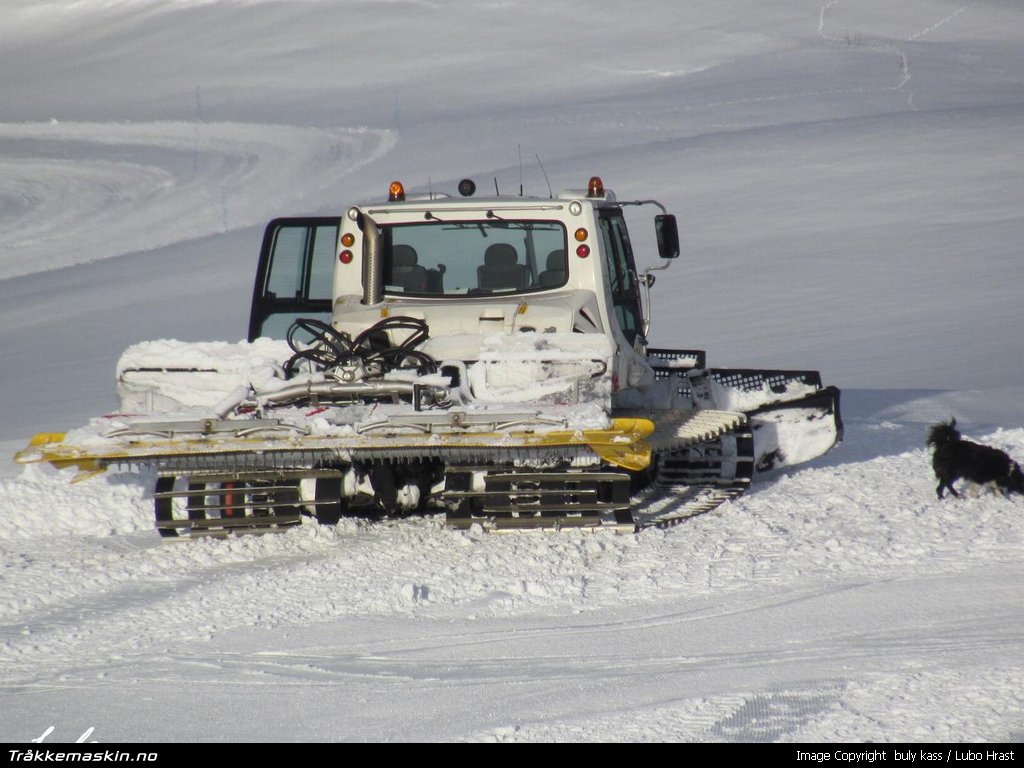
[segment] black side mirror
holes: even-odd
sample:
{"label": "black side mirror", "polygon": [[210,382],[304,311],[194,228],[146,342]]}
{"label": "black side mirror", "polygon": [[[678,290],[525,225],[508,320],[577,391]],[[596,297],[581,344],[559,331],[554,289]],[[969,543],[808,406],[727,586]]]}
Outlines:
{"label": "black side mirror", "polygon": [[678,230],[675,216],[671,214],[660,214],[655,216],[655,226],[658,250],[661,257],[667,259],[679,257],[680,250]]}

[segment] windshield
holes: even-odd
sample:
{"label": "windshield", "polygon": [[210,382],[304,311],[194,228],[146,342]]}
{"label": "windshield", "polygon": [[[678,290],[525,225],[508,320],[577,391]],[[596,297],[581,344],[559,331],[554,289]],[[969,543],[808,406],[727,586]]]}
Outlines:
{"label": "windshield", "polygon": [[562,224],[554,222],[488,220],[469,222],[439,222],[385,226],[383,273],[386,293],[457,296],[520,293],[560,287],[567,282],[566,231]]}

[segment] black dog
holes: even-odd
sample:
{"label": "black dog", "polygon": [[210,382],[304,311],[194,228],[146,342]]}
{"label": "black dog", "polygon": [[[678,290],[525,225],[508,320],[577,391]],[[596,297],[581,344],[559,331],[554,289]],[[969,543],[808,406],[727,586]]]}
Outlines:
{"label": "black dog", "polygon": [[934,425],[929,432],[927,444],[934,448],[932,464],[939,483],[937,490],[938,499],[942,499],[946,488],[956,497],[960,497],[952,484],[961,478],[979,485],[989,484],[1007,496],[1012,492],[1024,494],[1024,475],[1020,466],[1001,450],[962,439],[961,435],[956,428],[956,420],[952,419],[948,424],[942,423]]}

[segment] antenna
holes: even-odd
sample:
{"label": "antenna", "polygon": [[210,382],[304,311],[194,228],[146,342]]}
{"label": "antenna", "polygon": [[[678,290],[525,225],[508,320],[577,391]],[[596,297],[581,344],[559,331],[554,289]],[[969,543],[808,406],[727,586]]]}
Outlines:
{"label": "antenna", "polygon": [[519,192],[519,196],[523,198],[523,170],[522,161],[521,144],[517,144],[518,157],[519,163],[519,173],[520,179]]}
{"label": "antenna", "polygon": [[498,189],[498,184],[496,176],[494,177],[493,177],[496,195],[496,196],[500,196],[500,193]]}
{"label": "antenna", "polygon": [[538,155],[534,154],[536,159],[544,177],[549,191],[549,199],[553,199],[553,192],[547,175]]}
{"label": "antenna", "polygon": [[430,176],[428,176],[428,193],[429,199],[433,200],[434,198],[432,188],[432,180]]}

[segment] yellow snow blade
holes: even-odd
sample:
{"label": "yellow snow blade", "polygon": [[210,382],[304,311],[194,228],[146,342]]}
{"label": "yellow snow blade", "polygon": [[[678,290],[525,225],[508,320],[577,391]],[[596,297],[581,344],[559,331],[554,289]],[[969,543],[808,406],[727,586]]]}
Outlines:
{"label": "yellow snow blade", "polygon": [[38,433],[30,439],[28,447],[16,453],[14,457],[15,462],[24,464],[50,460],[47,447],[62,443],[65,437],[65,433]]}
{"label": "yellow snow blade", "polygon": [[614,466],[634,471],[642,470],[649,466],[651,459],[651,446],[646,440],[655,430],[655,424],[648,419],[636,418],[614,418],[611,429],[601,430],[587,430],[580,432],[561,431],[530,436],[535,440],[527,440],[528,444],[554,446],[573,444],[585,444],[606,462]]}
{"label": "yellow snow blade", "polygon": [[38,433],[31,438],[28,447],[16,453],[14,459],[16,463],[25,464],[46,461],[58,469],[65,469],[69,467],[76,467],[79,471],[72,482],[80,482],[104,472],[106,468],[100,464],[96,457],[85,455],[74,455],[78,452],[69,452],[63,445],[65,433]]}
{"label": "yellow snow blade", "polygon": [[[109,447],[67,445],[64,433],[39,433],[32,438],[28,447],[15,455],[16,463],[48,462],[59,469],[75,466],[80,470],[75,482],[102,473],[107,465],[122,462],[139,462],[169,456],[197,456],[229,453],[303,449],[348,451],[429,448],[548,447],[586,447],[612,466],[635,471],[645,469],[651,462],[652,449],[647,439],[655,430],[654,422],[643,418],[614,418],[609,429],[583,430],[557,430],[539,433],[522,431],[492,432],[444,432],[428,436],[405,434],[346,436],[293,436],[272,438],[238,437],[197,437],[162,439],[134,439],[129,443],[112,441]],[[239,421],[239,429],[245,428],[245,421]]]}

